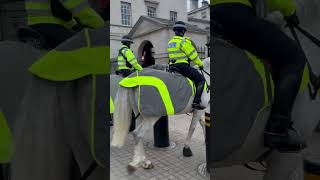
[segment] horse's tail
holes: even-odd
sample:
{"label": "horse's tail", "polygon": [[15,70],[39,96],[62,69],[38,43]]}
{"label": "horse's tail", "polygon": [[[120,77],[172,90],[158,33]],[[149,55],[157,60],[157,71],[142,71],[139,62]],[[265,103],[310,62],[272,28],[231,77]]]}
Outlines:
{"label": "horse's tail", "polygon": [[124,88],[120,86],[117,95],[115,102],[114,121],[114,131],[111,146],[117,147],[121,147],[124,145],[127,134],[128,134],[129,128],[131,121],[132,109],[130,105],[129,94],[129,88]]}

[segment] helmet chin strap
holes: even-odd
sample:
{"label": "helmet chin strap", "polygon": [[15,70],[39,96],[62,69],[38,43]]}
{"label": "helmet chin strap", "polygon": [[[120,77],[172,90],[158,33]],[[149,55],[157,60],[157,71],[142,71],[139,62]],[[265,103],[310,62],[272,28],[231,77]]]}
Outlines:
{"label": "helmet chin strap", "polygon": [[184,31],[175,31],[175,33],[178,37],[179,36],[183,37],[185,33]]}
{"label": "helmet chin strap", "polygon": [[128,42],[123,42],[123,45],[126,45],[129,49],[131,44]]}

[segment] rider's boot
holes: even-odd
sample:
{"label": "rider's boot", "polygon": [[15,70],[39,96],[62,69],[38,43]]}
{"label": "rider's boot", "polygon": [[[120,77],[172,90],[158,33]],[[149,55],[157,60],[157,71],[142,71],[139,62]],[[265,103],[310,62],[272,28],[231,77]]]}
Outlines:
{"label": "rider's boot", "polygon": [[194,109],[201,110],[205,109],[205,107],[201,106],[201,96],[204,88],[205,82],[201,83],[198,83],[198,86],[196,87],[196,91],[194,99],[192,104],[192,108]]}
{"label": "rider's boot", "polygon": [[267,126],[264,133],[264,143],[266,147],[278,149],[281,152],[298,152],[305,148],[306,148],[306,143],[305,141],[299,133],[299,132],[292,127],[292,123],[289,117],[281,116],[277,115],[279,116],[272,116],[269,120],[267,124]]}

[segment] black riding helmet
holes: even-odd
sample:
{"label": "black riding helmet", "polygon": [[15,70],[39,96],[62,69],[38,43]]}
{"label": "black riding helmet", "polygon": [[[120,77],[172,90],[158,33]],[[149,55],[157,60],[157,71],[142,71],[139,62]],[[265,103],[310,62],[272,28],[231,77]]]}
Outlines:
{"label": "black riding helmet", "polygon": [[122,37],[121,42],[122,43],[129,43],[133,44],[134,43],[133,40],[128,36],[126,35]]}
{"label": "black riding helmet", "polygon": [[125,45],[130,48],[130,45],[134,43],[133,40],[128,36],[126,35],[122,37],[121,42],[124,46]]}
{"label": "black riding helmet", "polygon": [[182,21],[179,21],[175,22],[175,23],[173,27],[173,31],[177,33],[183,33],[183,34],[187,31],[187,27],[185,23]]}

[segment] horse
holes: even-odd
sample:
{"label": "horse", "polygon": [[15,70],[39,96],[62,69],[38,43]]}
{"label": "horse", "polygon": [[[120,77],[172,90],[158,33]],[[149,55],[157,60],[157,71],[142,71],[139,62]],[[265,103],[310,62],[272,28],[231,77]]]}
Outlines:
{"label": "horse", "polygon": [[[184,157],[191,157],[193,154],[190,144],[192,136],[196,127],[196,122],[199,120],[196,118],[192,118],[187,135],[185,140],[183,149],[182,153]],[[123,77],[119,75],[111,74],[110,77],[110,104],[113,104],[109,107],[114,106],[111,109],[110,113],[113,114],[114,108],[115,99],[118,91],[119,85],[118,83],[122,80]],[[169,71],[169,66],[166,64],[155,64],[145,68],[149,68],[164,71]],[[201,116],[199,121],[202,128],[204,135],[205,133],[205,127],[204,118],[205,117]],[[206,107],[206,111],[209,112],[210,107],[208,107],[207,109]]]}
{"label": "horse", "polygon": [[[262,60],[250,53],[233,45],[229,42],[216,36],[213,36],[211,45],[214,47],[213,51],[215,79],[214,89],[215,97],[213,104],[215,117],[210,126],[210,148],[214,149],[209,154],[209,160],[208,164],[212,169],[237,165],[244,165],[251,162],[260,162],[267,165],[265,171],[264,180],[277,180],[302,179],[303,169],[303,152],[299,153],[281,153],[277,151],[266,148],[263,144],[263,134],[266,123],[269,117],[273,99],[274,91],[273,92],[274,85],[268,64]],[[309,140],[313,133],[320,119],[320,91],[318,86],[308,78],[313,74],[319,79],[320,69],[320,64],[318,60],[319,52],[311,41],[302,34],[298,33],[301,44],[309,60],[309,65],[306,65],[299,93],[296,99],[292,113],[293,126],[300,132],[304,139]],[[320,7],[319,1],[306,0],[296,0],[297,8],[297,14],[299,15],[302,27],[313,33],[319,31],[320,24],[315,24],[318,20],[320,14],[317,11]],[[274,12],[268,16],[268,19],[284,28],[285,25],[279,12]],[[294,37],[289,30],[283,29],[287,34],[294,39]]]}
{"label": "horse", "polygon": [[[152,163],[146,156],[143,145],[143,138],[147,131],[151,129],[161,116],[165,116],[166,114],[158,112],[157,114],[152,116],[139,113],[139,106],[136,100],[139,96],[139,87],[127,88],[120,85],[116,98],[114,117],[114,131],[111,146],[121,148],[124,144],[125,140],[128,133],[128,129],[130,124],[131,113],[132,109],[134,113],[137,116],[139,123],[137,127],[133,132],[135,144],[133,159],[128,166],[128,171],[133,171],[140,167],[147,169],[153,168],[154,167]],[[193,115],[191,124],[187,139],[185,143],[185,147],[188,148],[190,139],[195,127],[196,122],[199,121],[204,128],[204,124],[201,118],[205,114],[205,110],[193,110],[191,106],[193,100],[193,96],[189,97],[186,97],[187,103],[181,112],[174,112],[174,114],[184,114],[192,111]],[[210,85],[210,58],[206,58],[208,59],[203,60],[204,66],[204,72],[207,72],[204,76],[209,87]],[[208,107],[210,98],[210,91],[204,90],[201,98],[202,100],[202,104]],[[141,108],[149,106],[153,106],[156,104],[152,103],[153,104],[144,104]],[[160,101],[155,103],[161,103]]]}
{"label": "horse", "polygon": [[[7,59],[10,61],[1,61],[1,82],[8,82],[6,89],[2,89],[1,98],[1,106],[6,116],[9,121],[9,125],[13,132],[14,141],[16,149],[15,153],[10,165],[11,176],[10,179],[17,180],[21,179],[26,180],[30,179],[37,180],[50,179],[54,180],[57,179],[66,180],[73,176],[73,178],[92,179],[104,179],[108,178],[108,174],[105,168],[108,166],[107,158],[108,154],[106,153],[109,148],[107,141],[109,135],[106,121],[107,117],[108,85],[107,76],[90,74],[76,79],[61,82],[47,80],[31,74],[27,69],[48,51],[32,47],[28,44],[20,42],[5,41],[7,42],[0,42],[0,55],[2,59]],[[74,41],[80,33],[69,39],[66,43]],[[98,121],[94,120],[99,116]],[[29,162],[33,162],[31,166]]]}

